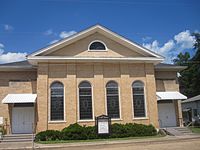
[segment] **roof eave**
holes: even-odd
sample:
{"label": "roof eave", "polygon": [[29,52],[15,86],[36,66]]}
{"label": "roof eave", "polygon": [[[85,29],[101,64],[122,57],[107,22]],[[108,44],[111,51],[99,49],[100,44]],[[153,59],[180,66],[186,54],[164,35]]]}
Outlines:
{"label": "roof eave", "polygon": [[29,56],[28,59],[29,63],[31,63],[33,65],[37,65],[39,61],[40,62],[117,62],[134,63],[141,63],[141,62],[157,64],[163,61],[163,59],[161,58],[147,57],[143,57],[127,58],[121,57],[123,58],[109,57],[58,57],[36,56],[33,57]]}
{"label": "roof eave", "polygon": [[37,71],[37,67],[29,67],[15,66],[0,66],[0,71]]}
{"label": "roof eave", "polygon": [[160,67],[155,67],[155,70],[158,71],[181,71],[187,68],[187,66],[172,66],[168,67],[164,66],[166,67],[162,67],[158,66]]}

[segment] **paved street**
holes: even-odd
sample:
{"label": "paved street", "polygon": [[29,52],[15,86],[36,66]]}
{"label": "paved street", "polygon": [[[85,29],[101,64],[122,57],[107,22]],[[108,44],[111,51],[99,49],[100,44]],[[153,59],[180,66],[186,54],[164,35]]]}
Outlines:
{"label": "paved street", "polygon": [[[135,143],[117,144],[106,145],[90,146],[72,147],[62,148],[58,148],[56,149],[71,150],[107,150],[143,150],[200,150],[200,139],[194,139],[196,140],[184,141],[172,141],[165,143],[167,142],[149,143],[145,143],[147,144],[141,143]],[[56,148],[51,148],[54,149]],[[48,147],[47,149],[49,149]]]}
{"label": "paved street", "polygon": [[[117,150],[158,150],[156,149],[163,150],[200,150],[200,136],[178,136],[180,137],[172,136],[168,136],[159,138],[142,139],[122,140],[107,141],[89,142],[68,143],[52,144],[36,144],[35,142],[35,149],[50,150],[57,150],[55,149],[61,150],[59,149],[66,150]],[[15,149],[32,149],[32,145],[31,142],[24,142],[26,143],[20,142],[22,143],[0,143],[0,150],[10,149],[14,150]]]}

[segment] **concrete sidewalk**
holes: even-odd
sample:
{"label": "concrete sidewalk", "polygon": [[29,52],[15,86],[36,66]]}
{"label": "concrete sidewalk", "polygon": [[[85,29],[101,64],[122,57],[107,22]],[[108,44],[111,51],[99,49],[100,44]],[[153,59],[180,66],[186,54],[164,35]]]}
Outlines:
{"label": "concrete sidewalk", "polygon": [[[65,149],[75,148],[79,147],[81,150],[81,147],[96,146],[110,145],[114,145],[131,144],[140,145],[158,143],[179,142],[191,140],[200,140],[200,135],[197,135],[193,136],[171,136],[159,137],[153,138],[137,139],[115,140],[104,141],[86,142],[81,142],[67,143],[49,144],[39,144],[35,143],[34,145],[34,149]],[[10,150],[32,149],[32,143],[30,142],[25,142],[23,143],[0,143],[0,150],[6,150],[10,149]]]}

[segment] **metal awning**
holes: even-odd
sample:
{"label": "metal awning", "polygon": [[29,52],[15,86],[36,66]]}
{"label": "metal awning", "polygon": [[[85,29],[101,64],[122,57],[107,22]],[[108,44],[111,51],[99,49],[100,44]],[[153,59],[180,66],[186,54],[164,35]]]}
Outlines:
{"label": "metal awning", "polygon": [[169,92],[156,92],[157,98],[157,100],[178,100],[187,99],[187,97],[179,92],[175,91],[171,91]]}
{"label": "metal awning", "polygon": [[182,110],[183,112],[187,112],[191,110],[192,109],[187,108]]}
{"label": "metal awning", "polygon": [[34,103],[36,102],[37,94],[8,94],[2,101],[3,104],[18,103]]}

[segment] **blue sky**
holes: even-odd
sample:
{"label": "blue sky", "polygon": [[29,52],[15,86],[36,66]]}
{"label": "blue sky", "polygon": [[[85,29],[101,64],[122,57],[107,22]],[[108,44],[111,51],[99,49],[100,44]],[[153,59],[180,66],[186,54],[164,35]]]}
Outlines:
{"label": "blue sky", "polygon": [[194,39],[190,34],[194,32],[199,32],[200,24],[200,0],[127,0],[33,0],[0,0],[0,63],[22,60],[24,56],[53,42],[74,33],[82,30],[98,23],[126,37],[131,40],[136,42],[165,56],[167,58],[165,62],[170,62],[178,53],[188,51],[192,54],[194,54],[194,50],[192,50],[192,46]]}

